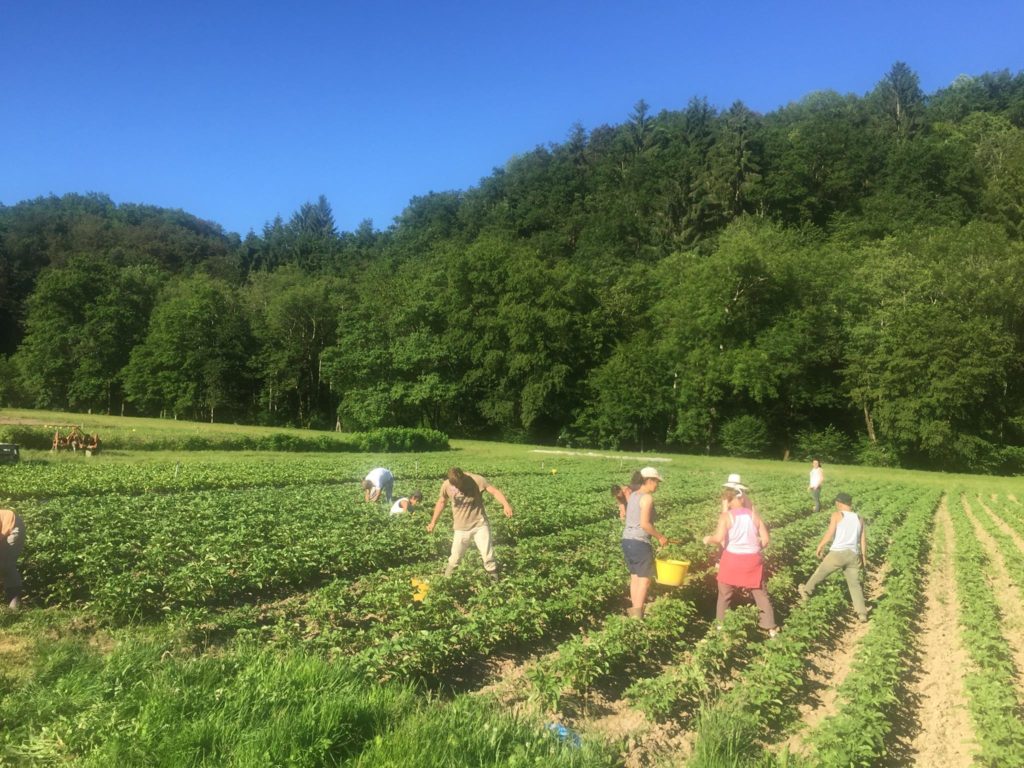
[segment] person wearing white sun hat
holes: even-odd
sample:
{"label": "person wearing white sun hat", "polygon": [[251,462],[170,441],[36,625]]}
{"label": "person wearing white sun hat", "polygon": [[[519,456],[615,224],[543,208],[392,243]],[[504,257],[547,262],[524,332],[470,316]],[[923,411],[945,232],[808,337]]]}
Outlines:
{"label": "person wearing white sun hat", "polygon": [[630,608],[626,614],[632,618],[642,618],[647,594],[652,580],[655,576],[654,553],[650,541],[654,536],[662,547],[669,541],[655,526],[656,514],[652,495],[663,480],[655,467],[645,467],[639,471],[642,481],[640,487],[629,495],[626,506],[625,523],[621,544],[625,561],[630,575]]}
{"label": "person wearing white sun hat", "polygon": [[739,474],[730,474],[722,487],[722,507],[715,533],[702,539],[705,545],[713,544],[723,547],[717,579],[719,593],[716,610],[716,619],[720,624],[731,603],[736,589],[744,588],[750,591],[759,610],[759,625],[774,637],[778,632],[773,607],[764,585],[766,578],[761,550],[769,544],[770,538],[767,528],[748,496],[749,488],[743,483]]}

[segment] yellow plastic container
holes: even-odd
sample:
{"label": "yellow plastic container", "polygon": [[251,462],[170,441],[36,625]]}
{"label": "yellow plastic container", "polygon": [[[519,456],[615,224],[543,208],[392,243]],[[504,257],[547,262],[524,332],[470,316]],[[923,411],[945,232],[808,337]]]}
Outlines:
{"label": "yellow plastic container", "polygon": [[670,559],[655,559],[656,571],[656,581],[660,584],[672,586],[679,586],[684,583],[687,575],[690,562]]}
{"label": "yellow plastic container", "polygon": [[413,577],[410,581],[415,590],[416,590],[412,597],[414,602],[422,602],[430,591],[429,582]]}

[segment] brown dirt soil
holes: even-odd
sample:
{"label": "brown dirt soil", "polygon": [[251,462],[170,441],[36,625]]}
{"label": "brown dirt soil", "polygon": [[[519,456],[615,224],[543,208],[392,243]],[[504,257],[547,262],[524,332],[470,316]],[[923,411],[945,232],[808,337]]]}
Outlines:
{"label": "brown dirt soil", "polygon": [[[836,712],[837,688],[845,679],[850,670],[861,640],[870,629],[870,623],[853,622],[846,628],[833,651],[819,653],[808,659],[811,670],[808,679],[812,688],[810,699],[799,706],[801,724],[785,745],[792,754],[806,755],[809,750],[803,742],[803,737],[825,719]],[[889,570],[888,563],[883,563],[879,568],[869,572],[864,584],[865,598],[870,608],[884,593],[884,582]],[[829,577],[844,580],[841,573]]]}
{"label": "brown dirt soil", "polygon": [[917,678],[910,683],[911,699],[916,705],[916,712],[910,713],[916,720],[919,730],[914,734],[910,746],[910,764],[956,768],[971,766],[977,746],[972,723],[967,709],[964,688],[965,671],[973,666],[965,649],[960,635],[952,556],[953,546],[951,516],[944,498],[937,513],[932,553],[925,584],[925,606],[918,635],[920,665]]}
{"label": "brown dirt soil", "polygon": [[[1001,629],[1010,650],[1018,673],[1016,683],[1020,698],[1024,699],[1024,680],[1021,675],[1024,670],[1024,601],[1024,595],[1013,582],[1006,568],[1006,564],[995,540],[977,521],[976,515],[965,498],[964,503],[965,512],[973,525],[976,536],[983,546],[992,564],[992,572],[988,578],[1002,616]],[[982,502],[981,506],[985,513],[991,512]]]}

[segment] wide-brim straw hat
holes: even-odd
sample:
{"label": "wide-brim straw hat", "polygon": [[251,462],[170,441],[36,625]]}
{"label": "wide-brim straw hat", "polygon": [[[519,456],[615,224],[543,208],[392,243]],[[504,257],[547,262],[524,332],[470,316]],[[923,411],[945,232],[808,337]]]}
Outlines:
{"label": "wide-brim straw hat", "polygon": [[729,488],[737,491],[744,492],[750,489],[742,483],[741,477],[739,474],[733,473],[728,476],[727,481],[723,485],[724,488]]}

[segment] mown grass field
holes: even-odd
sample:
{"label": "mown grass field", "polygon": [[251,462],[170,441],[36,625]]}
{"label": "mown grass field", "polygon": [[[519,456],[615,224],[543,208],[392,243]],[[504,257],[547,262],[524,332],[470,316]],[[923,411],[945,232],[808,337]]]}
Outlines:
{"label": "mown grass field", "polygon": [[[1018,480],[826,465],[826,496],[845,489],[869,522],[868,624],[855,623],[843,580],[836,574],[803,605],[795,589],[815,567],[814,548],[827,524],[827,510],[812,515],[804,463],[545,449],[453,440],[451,452],[389,455],[108,451],[94,458],[26,451],[22,465],[0,467],[0,498],[20,510],[28,529],[25,611],[0,614],[0,763],[15,765],[312,766],[700,765],[1024,765],[1021,670],[1024,666],[1024,483]],[[749,605],[732,612],[723,630],[714,628],[714,552],[698,542],[714,526],[719,486],[729,472],[741,472],[772,531],[769,589],[784,631],[771,641],[760,633]],[[629,584],[618,545],[621,528],[608,488],[644,464],[656,464],[666,480],[656,496],[661,528],[684,543],[673,548],[692,563],[685,587],[656,587],[644,622],[623,618]],[[509,520],[489,506],[503,580],[486,579],[474,549],[450,579],[440,577],[450,544],[450,515],[429,535],[424,531],[443,471],[452,464],[481,473],[505,492],[517,513]],[[423,489],[424,511],[397,519],[362,501],[359,479],[378,464],[392,467],[400,493]],[[92,429],[215,430],[223,426],[0,410],[0,419],[35,419]]]}

